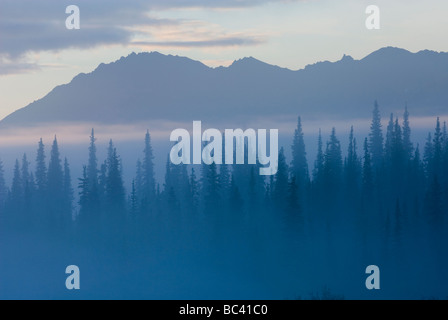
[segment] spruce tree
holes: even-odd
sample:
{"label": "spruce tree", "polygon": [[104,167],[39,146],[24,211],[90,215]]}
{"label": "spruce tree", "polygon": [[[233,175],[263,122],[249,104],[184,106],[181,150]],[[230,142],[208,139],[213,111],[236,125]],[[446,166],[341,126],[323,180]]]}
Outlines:
{"label": "spruce tree", "polygon": [[48,212],[50,216],[50,225],[51,231],[56,232],[60,232],[64,228],[67,221],[66,218],[62,212],[63,208],[63,201],[64,197],[63,192],[63,174],[59,150],[56,135],[52,145],[51,151],[50,160],[48,167],[47,185],[48,197]]}
{"label": "spruce tree", "polygon": [[431,133],[428,133],[424,149],[424,155],[423,159],[425,171],[427,179],[428,179],[432,178],[434,174],[433,167],[434,147],[432,139]]}
{"label": "spruce tree", "polygon": [[433,173],[438,175],[441,171],[442,160],[442,156],[443,148],[442,150],[443,140],[443,135],[440,124],[440,120],[438,116],[437,119],[435,131],[433,139],[433,160],[432,167]]}
{"label": "spruce tree", "polygon": [[142,182],[142,199],[144,203],[145,208],[148,209],[150,203],[153,199],[155,194],[155,189],[154,168],[153,161],[154,157],[151,142],[151,137],[148,129],[145,136],[145,142],[144,155],[142,165],[142,175],[143,173]]}
{"label": "spruce tree", "polygon": [[44,146],[43,142],[41,138],[38,144],[38,148],[37,152],[36,161],[35,178],[37,191],[37,197],[39,201],[40,206],[44,201],[45,194],[46,190],[47,176],[47,171],[45,159],[45,153]]}
{"label": "spruce tree", "polygon": [[379,168],[382,164],[384,150],[383,152],[383,137],[382,132],[381,117],[377,101],[375,101],[373,110],[372,115],[372,120],[370,129],[369,140],[369,149],[371,153],[372,163],[372,167]]}
{"label": "spruce tree", "polygon": [[71,178],[70,167],[67,158],[64,158],[64,162],[63,183],[63,205],[64,211],[66,214],[70,219],[69,221],[71,221],[72,212],[73,206],[73,191]]}
{"label": "spruce tree", "polygon": [[121,169],[120,160],[115,147],[112,140],[110,140],[108,149],[107,168],[107,172],[105,190],[106,194],[106,208],[111,211],[119,213],[120,217],[124,213],[125,207],[125,192],[123,182]]}
{"label": "spruce tree", "polygon": [[340,188],[342,175],[342,155],[340,143],[336,136],[336,131],[333,127],[329,142],[327,142],[327,146],[325,154],[324,170],[324,174],[325,192],[330,200],[334,200],[338,193]]}
{"label": "spruce tree", "polygon": [[298,117],[297,129],[295,129],[293,143],[291,147],[292,151],[291,174],[296,178],[296,182],[299,190],[304,190],[309,181],[308,163],[306,158],[306,154],[304,138],[301,121],[301,117]]}
{"label": "spruce tree", "polygon": [[5,204],[8,192],[5,181],[3,161],[0,158],[0,215],[2,215],[4,210],[4,204]]}
{"label": "spruce tree", "polygon": [[323,148],[323,143],[322,138],[321,131],[319,128],[318,145],[318,149],[313,171],[313,182],[316,184],[321,184],[323,179],[324,165],[324,161],[325,161],[324,157]]}
{"label": "spruce tree", "polygon": [[358,188],[358,180],[360,168],[359,167],[359,161],[357,153],[357,149],[356,138],[354,138],[354,131],[352,125],[350,132],[349,139],[349,143],[346,160],[345,161],[345,166],[344,170],[345,174],[345,183],[347,190],[347,194],[351,197],[356,197],[357,192]]}
{"label": "spruce tree", "polygon": [[412,158],[413,152],[413,145],[411,141],[411,130],[409,122],[409,114],[407,106],[406,105],[405,110],[403,117],[403,147],[405,158],[407,162]]}
{"label": "spruce tree", "polygon": [[391,113],[389,121],[387,128],[386,136],[385,149],[385,160],[386,164],[390,164],[390,163],[392,156],[392,151],[394,136],[394,127],[395,129],[394,121],[394,117],[392,113]]}
{"label": "spruce tree", "polygon": [[364,153],[363,174],[363,193],[366,200],[369,200],[373,193],[373,176],[371,160],[370,156],[371,154],[368,149],[368,146],[367,137],[364,142]]}
{"label": "spruce tree", "polygon": [[21,174],[20,165],[18,159],[16,159],[13,174],[13,178],[11,186],[11,190],[8,201],[8,208],[12,216],[16,217],[20,217],[22,213],[23,203],[23,186]]}

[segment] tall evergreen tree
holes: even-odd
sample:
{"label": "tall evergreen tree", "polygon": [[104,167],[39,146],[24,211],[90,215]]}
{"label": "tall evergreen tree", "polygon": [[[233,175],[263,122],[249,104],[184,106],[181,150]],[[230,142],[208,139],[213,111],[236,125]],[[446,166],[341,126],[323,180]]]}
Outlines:
{"label": "tall evergreen tree", "polygon": [[67,221],[67,217],[62,213],[63,207],[63,201],[64,197],[63,192],[63,173],[58,145],[56,135],[52,145],[51,151],[50,160],[48,167],[47,185],[48,197],[48,212],[50,216],[50,225],[51,231],[55,232],[62,231],[66,225]]}
{"label": "tall evergreen tree", "polygon": [[69,221],[71,221],[72,216],[73,202],[74,197],[73,196],[73,191],[71,178],[70,167],[67,158],[64,158],[64,162],[63,183],[63,209],[66,214],[70,219]]}
{"label": "tall evergreen tree", "polygon": [[308,184],[309,180],[308,161],[307,163],[304,138],[301,121],[301,117],[298,117],[298,122],[296,130],[295,128],[293,143],[291,147],[292,151],[291,173],[296,179],[296,183],[298,187],[298,190],[304,190],[305,186]]}
{"label": "tall evergreen tree", "polygon": [[44,146],[43,142],[41,138],[38,144],[38,148],[37,152],[36,161],[35,178],[37,191],[37,196],[39,200],[39,203],[42,204],[43,199],[45,195],[47,179],[47,171],[45,159],[45,153]]}
{"label": "tall evergreen tree", "polygon": [[413,145],[411,141],[411,130],[409,122],[409,114],[407,106],[406,105],[405,110],[403,117],[403,148],[405,157],[408,162],[412,158],[413,152]]}
{"label": "tall evergreen tree", "polygon": [[80,211],[79,216],[80,223],[84,225],[88,223],[88,221],[86,221],[88,214],[89,213],[85,211],[88,211],[89,202],[89,183],[87,173],[87,166],[85,165],[84,164],[82,173],[82,177],[78,179],[79,183],[78,182],[79,196],[79,201],[78,203],[80,207]]}
{"label": "tall evergreen tree", "polygon": [[98,161],[96,153],[97,152],[96,145],[95,146],[96,139],[94,133],[94,129],[92,128],[90,137],[89,156],[87,168],[87,176],[89,185],[91,190],[90,191],[90,192],[93,197],[97,193],[98,175]]}
{"label": "tall evergreen tree", "polygon": [[318,145],[318,149],[313,171],[313,180],[315,184],[323,183],[322,182],[324,170],[324,163],[325,159],[324,158],[323,147],[323,143],[322,138],[321,131],[319,128]]}
{"label": "tall evergreen tree", "polygon": [[392,151],[394,136],[394,127],[395,129],[394,121],[394,117],[392,113],[391,113],[387,128],[386,136],[385,149],[385,161],[388,165],[390,163],[392,156]]}
{"label": "tall evergreen tree", "polygon": [[336,131],[333,127],[329,142],[327,142],[327,146],[325,154],[324,173],[325,192],[328,196],[330,200],[336,200],[333,197],[337,196],[340,188],[342,175],[342,153],[340,143],[336,136]]}
{"label": "tall evergreen tree", "polygon": [[401,198],[403,195],[398,191],[403,190],[404,175],[405,173],[404,169],[406,164],[402,138],[401,128],[398,122],[398,118],[395,121],[392,139],[390,159],[390,178],[391,176],[390,186],[392,187],[392,191]]}
{"label": "tall evergreen tree", "polygon": [[18,159],[16,159],[13,174],[13,178],[11,186],[11,190],[8,201],[9,209],[13,216],[19,216],[22,214],[23,202],[22,203],[23,195],[23,186],[21,174],[20,165]]}
{"label": "tall evergreen tree", "polygon": [[371,154],[368,149],[368,146],[367,137],[364,142],[364,153],[363,174],[363,193],[367,200],[372,196],[374,184],[373,183],[373,176],[371,160],[370,155]]}
{"label": "tall evergreen tree", "polygon": [[88,194],[85,213],[90,215],[89,219],[92,223],[99,224],[100,199],[100,195],[98,181],[98,168],[97,149],[95,144],[96,140],[93,127],[92,127],[90,138],[90,144],[88,150],[88,163],[86,169],[87,176]]}
{"label": "tall evergreen tree", "polygon": [[423,160],[425,169],[426,176],[428,179],[433,177],[432,176],[434,175],[433,168],[434,147],[433,145],[431,133],[428,133],[424,149],[424,156]]}
{"label": "tall evergreen tree", "polygon": [[432,169],[434,174],[439,174],[441,171],[442,160],[442,156],[443,148],[442,150],[443,142],[443,135],[440,124],[440,120],[438,116],[437,119],[435,131],[433,141],[433,161],[432,165],[433,167]]}
{"label": "tall evergreen tree", "polygon": [[373,167],[378,168],[382,165],[383,155],[384,151],[383,150],[383,137],[382,132],[381,117],[377,101],[375,101],[374,108],[372,114],[372,120],[370,129],[369,140],[369,149],[371,152],[372,163]]}
{"label": "tall evergreen tree", "polygon": [[107,168],[107,173],[105,190],[106,194],[106,208],[111,211],[119,213],[120,215],[124,214],[125,208],[125,193],[122,176],[121,168],[120,159],[114,146],[112,140],[110,140],[108,149]]}
{"label": "tall evergreen tree", "polygon": [[139,210],[137,193],[135,180],[132,180],[131,192],[130,199],[130,212],[131,218],[135,219],[138,214],[138,210]]}
{"label": "tall evergreen tree", "polygon": [[153,161],[154,157],[153,152],[149,130],[147,130],[145,137],[145,141],[144,156],[142,164],[142,175],[143,173],[142,182],[142,196],[145,208],[149,208],[149,204],[153,199],[155,195],[155,189],[154,168]]}
{"label": "tall evergreen tree", "polygon": [[4,161],[0,160],[0,215],[3,214],[3,207],[6,201],[8,192],[5,181],[4,172],[3,162]]}
{"label": "tall evergreen tree", "polygon": [[347,193],[352,197],[356,197],[357,192],[358,188],[358,181],[360,170],[360,164],[357,153],[357,147],[356,138],[354,138],[354,131],[352,125],[350,132],[349,139],[349,143],[346,160],[345,161],[345,166],[344,170],[345,174],[345,184],[347,189]]}

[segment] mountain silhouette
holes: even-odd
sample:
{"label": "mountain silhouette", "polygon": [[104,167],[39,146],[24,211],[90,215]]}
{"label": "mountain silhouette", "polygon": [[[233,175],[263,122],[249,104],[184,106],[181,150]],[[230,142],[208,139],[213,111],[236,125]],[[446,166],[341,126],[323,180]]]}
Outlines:
{"label": "mountain silhouette", "polygon": [[337,62],[318,62],[296,71],[267,64],[252,57],[236,60],[228,67],[211,68],[199,62],[183,57],[161,54],[157,52],[133,54],[108,64],[101,64],[91,73],[77,75],[70,83],[56,87],[44,97],[9,115],[0,122],[0,127],[32,125],[55,122],[96,122],[108,124],[141,122],[147,119],[155,119],[175,121],[249,119],[253,117],[295,117],[300,114],[309,118],[325,117],[347,119],[370,117],[373,101],[377,98],[383,111],[402,111],[406,102],[411,114],[428,116],[446,113],[448,96],[448,53],[427,50],[414,53],[399,48],[387,47],[378,50],[358,61],[347,55]]}

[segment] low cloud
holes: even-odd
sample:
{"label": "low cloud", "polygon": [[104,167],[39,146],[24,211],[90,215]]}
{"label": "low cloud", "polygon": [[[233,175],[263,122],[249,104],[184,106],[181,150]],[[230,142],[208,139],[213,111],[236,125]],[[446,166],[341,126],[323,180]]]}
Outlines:
{"label": "low cloud", "polygon": [[0,76],[4,75],[15,74],[19,74],[31,72],[40,70],[40,66],[38,64],[32,63],[28,63],[17,61],[1,61],[0,66]]}
{"label": "low cloud", "polygon": [[148,42],[138,41],[132,42],[132,45],[152,47],[173,47],[190,48],[213,47],[225,47],[238,46],[257,45],[264,42],[264,40],[259,38],[245,37],[228,37],[230,38],[214,39],[210,40],[188,41],[182,41],[152,42]]}

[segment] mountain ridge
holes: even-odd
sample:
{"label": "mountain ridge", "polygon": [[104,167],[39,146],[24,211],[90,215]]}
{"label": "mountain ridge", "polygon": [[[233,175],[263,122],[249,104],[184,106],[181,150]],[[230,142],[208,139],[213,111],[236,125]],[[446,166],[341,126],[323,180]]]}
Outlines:
{"label": "mountain ridge", "polygon": [[79,73],[69,83],[57,86],[42,98],[10,114],[0,121],[0,127],[31,125],[37,125],[47,122],[71,122],[130,123],[147,119],[174,120],[190,120],[194,119],[213,120],[228,119],[232,116],[247,118],[255,116],[267,117],[304,115],[310,117],[348,118],[369,116],[373,101],[377,99],[384,110],[401,110],[407,102],[411,112],[418,115],[432,115],[448,112],[448,91],[448,53],[425,50],[414,53],[397,47],[383,47],[358,60],[346,54],[336,62],[320,61],[298,70],[292,70],[269,64],[252,57],[247,57],[236,60],[228,67],[211,68],[200,62],[185,57],[162,54],[158,52],[133,53],[107,64],[101,63],[91,73]]}

